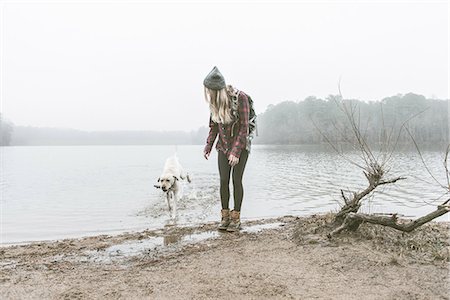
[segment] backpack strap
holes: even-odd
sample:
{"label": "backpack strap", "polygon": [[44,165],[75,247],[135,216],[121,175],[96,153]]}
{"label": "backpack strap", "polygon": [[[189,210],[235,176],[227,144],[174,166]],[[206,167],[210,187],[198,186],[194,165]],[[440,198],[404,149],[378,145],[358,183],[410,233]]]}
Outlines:
{"label": "backpack strap", "polygon": [[232,113],[235,118],[235,120],[232,125],[231,130],[231,135],[233,138],[234,134],[234,129],[235,125],[239,122],[239,99],[240,91],[237,89],[233,88],[231,95],[233,104],[232,105]]}
{"label": "backpack strap", "polygon": [[232,102],[232,113],[235,118],[238,119],[239,102],[239,98],[240,92],[238,89],[233,88],[233,89],[230,94],[231,94]]}

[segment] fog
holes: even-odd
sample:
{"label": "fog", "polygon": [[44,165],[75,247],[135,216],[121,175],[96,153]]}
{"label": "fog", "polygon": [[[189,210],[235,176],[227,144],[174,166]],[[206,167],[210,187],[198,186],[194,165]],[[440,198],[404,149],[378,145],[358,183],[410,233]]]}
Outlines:
{"label": "fog", "polygon": [[252,95],[257,113],[263,113],[270,104],[302,100],[309,96],[324,98],[330,94],[336,94],[339,79],[344,97],[367,101],[412,92],[431,98],[448,99],[449,37],[449,11],[447,2],[422,3],[408,2],[393,3],[373,2],[356,3],[342,2],[256,3],[192,2],[188,3],[166,2],[59,2],[5,1],[1,4],[1,113],[16,125],[67,128],[102,131],[109,130],[191,131],[208,124],[209,110],[203,98],[203,79],[213,66],[218,66],[228,82]]}

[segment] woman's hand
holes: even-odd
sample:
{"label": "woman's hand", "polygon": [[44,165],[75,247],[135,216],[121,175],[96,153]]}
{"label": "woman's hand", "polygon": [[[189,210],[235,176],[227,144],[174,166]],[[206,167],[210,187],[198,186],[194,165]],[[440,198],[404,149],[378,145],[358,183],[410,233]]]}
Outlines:
{"label": "woman's hand", "polygon": [[232,167],[238,164],[239,162],[239,158],[235,156],[232,154],[230,154],[228,159],[229,161],[230,166],[232,166]]}
{"label": "woman's hand", "polygon": [[210,156],[210,152],[206,151],[205,150],[203,154],[205,159],[208,160],[209,156]]}

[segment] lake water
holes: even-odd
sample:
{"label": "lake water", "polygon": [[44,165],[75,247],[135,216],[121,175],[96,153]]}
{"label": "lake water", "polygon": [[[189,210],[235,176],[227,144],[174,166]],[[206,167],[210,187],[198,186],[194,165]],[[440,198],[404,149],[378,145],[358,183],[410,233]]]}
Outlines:
{"label": "lake water", "polygon": [[[219,220],[220,209],[217,163],[217,155],[215,151],[207,162],[202,155],[203,146],[178,146],[177,151],[180,162],[191,175],[192,183],[185,185],[184,197],[178,205],[178,220],[171,220],[161,191],[153,187],[162,170],[166,158],[174,153],[175,146],[48,146],[42,147],[2,147],[1,186],[1,242],[5,244],[130,231],[174,225],[192,225]],[[303,146],[270,146],[254,145],[244,176],[245,193],[242,209],[242,220],[289,215],[306,215],[338,210],[340,200],[340,189],[358,190],[367,186],[361,170],[349,163],[333,152],[324,148]],[[434,210],[436,205],[444,201],[444,190],[435,184],[427,173],[415,151],[394,153],[390,171],[392,176],[406,176],[407,180],[380,188],[361,210],[365,212],[396,212],[413,217],[422,215]],[[430,170],[434,172],[437,179],[444,183],[443,153],[428,151],[423,154]],[[358,154],[349,152],[348,156],[357,161]],[[447,215],[438,220],[450,220]]]}

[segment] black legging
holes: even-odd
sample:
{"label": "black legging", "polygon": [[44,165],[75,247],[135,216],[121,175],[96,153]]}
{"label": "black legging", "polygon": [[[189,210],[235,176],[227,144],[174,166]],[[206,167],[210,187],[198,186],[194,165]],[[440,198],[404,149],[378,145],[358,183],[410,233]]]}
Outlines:
{"label": "black legging", "polygon": [[242,179],[245,167],[248,157],[248,151],[242,150],[240,157],[239,162],[236,166],[232,167],[229,164],[228,158],[226,156],[222,151],[218,151],[218,161],[220,180],[220,192],[222,209],[229,209],[229,198],[230,196],[229,185],[231,169],[233,169],[233,185],[234,207],[234,211],[240,211],[243,197],[243,190]]}

